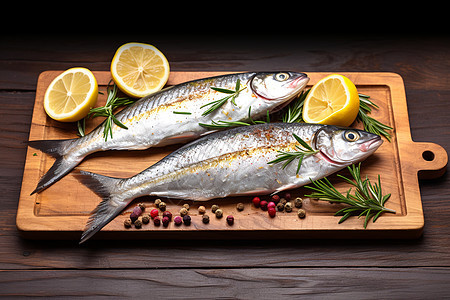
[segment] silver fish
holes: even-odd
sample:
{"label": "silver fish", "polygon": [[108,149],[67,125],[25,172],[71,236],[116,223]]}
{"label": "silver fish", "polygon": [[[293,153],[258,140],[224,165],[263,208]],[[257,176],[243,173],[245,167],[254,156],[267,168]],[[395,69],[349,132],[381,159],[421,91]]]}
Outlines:
{"label": "silver fish", "polygon": [[[209,130],[198,123],[210,124],[221,120],[230,121],[243,121],[249,118],[256,119],[287,104],[299,94],[309,81],[307,74],[292,72],[247,72],[213,77],[192,81],[169,87],[139,100],[116,115],[116,118],[128,128],[128,130],[113,125],[113,138],[105,141],[103,137],[104,123],[89,134],[79,139],[31,141],[29,145],[42,151],[56,158],[54,164],[40,180],[36,188],[32,193],[39,192],[50,186],[68,173],[88,155],[98,151],[113,150],[137,150],[189,141],[207,133]],[[206,110],[211,107],[210,103],[224,98],[229,95],[211,88],[213,87],[231,90],[235,90],[238,80],[240,91],[233,101],[229,100],[219,108],[209,114],[205,114]]]}
{"label": "silver fish", "polygon": [[[78,177],[80,181],[104,199],[91,214],[80,242],[87,240],[115,217],[135,198],[146,195],[202,201],[230,196],[261,194],[268,194],[298,187],[331,174],[347,166],[364,159],[373,153],[382,143],[380,136],[360,130],[333,126],[301,123],[270,123],[241,127],[213,133],[185,145],[135,176],[124,179],[108,177],[84,171]],[[296,151],[297,142],[294,133],[318,152],[313,155],[305,156],[297,174],[297,163],[290,163],[284,169],[282,163],[271,163],[281,151],[286,152]]]}

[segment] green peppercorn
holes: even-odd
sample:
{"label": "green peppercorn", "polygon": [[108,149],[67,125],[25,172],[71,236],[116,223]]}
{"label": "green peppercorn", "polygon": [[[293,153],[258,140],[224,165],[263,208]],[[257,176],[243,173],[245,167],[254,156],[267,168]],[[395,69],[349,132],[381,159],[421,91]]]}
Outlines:
{"label": "green peppercorn", "polygon": [[292,212],[293,206],[292,208],[292,203],[290,202],[288,202],[286,203],[284,208],[286,212]]}
{"label": "green peppercorn", "polygon": [[306,214],[306,211],[303,209],[299,209],[298,212],[298,217],[301,218],[305,218]]}
{"label": "green peppercorn", "polygon": [[217,210],[218,208],[219,210],[219,206],[215,204],[213,206],[212,204],[211,210],[214,214]]}
{"label": "green peppercorn", "polygon": [[126,228],[130,228],[132,224],[132,222],[130,218],[128,218],[124,220],[124,225]]}
{"label": "green peppercorn", "polygon": [[283,211],[285,206],[283,203],[279,202],[276,207],[278,211]]}
{"label": "green peppercorn", "polygon": [[148,224],[150,220],[150,218],[149,214],[144,214],[142,217],[142,223],[144,224]]}
{"label": "green peppercorn", "polygon": [[199,206],[198,208],[198,212],[199,214],[203,214],[207,211],[206,210],[205,206]]}
{"label": "green peppercorn", "polygon": [[302,198],[298,197],[294,200],[294,206],[297,208],[301,208],[303,203]]}
{"label": "green peppercorn", "polygon": [[135,227],[137,228],[141,228],[142,226],[142,219],[141,217],[137,219],[134,223]]}
{"label": "green peppercorn", "polygon": [[285,198],[281,198],[279,203],[282,203],[284,206],[287,202],[287,200]]}
{"label": "green peppercorn", "polygon": [[139,203],[138,206],[142,209],[140,210],[145,211],[145,209],[146,207],[144,203]]}
{"label": "green peppercorn", "polygon": [[183,217],[188,214],[188,210],[184,207],[182,208],[181,208],[179,212],[181,214],[179,215]]}
{"label": "green peppercorn", "polygon": [[207,215],[203,215],[202,220],[202,221],[204,224],[208,224],[210,220],[209,216]]}
{"label": "green peppercorn", "polygon": [[238,203],[236,207],[238,211],[243,211],[244,209],[244,204],[242,203]]}
{"label": "green peppercorn", "polygon": [[216,218],[221,218],[223,217],[223,213],[222,209],[220,209],[218,208],[215,212]]}
{"label": "green peppercorn", "polygon": [[159,208],[160,203],[162,202],[161,199],[156,199],[154,203],[157,208]]}
{"label": "green peppercorn", "polygon": [[183,208],[186,208],[184,209],[189,210],[190,207],[189,204],[185,203],[187,204],[183,204]]}
{"label": "green peppercorn", "polygon": [[158,208],[162,211],[165,211],[166,209],[166,203],[164,202],[160,202],[158,207],[160,207]]}

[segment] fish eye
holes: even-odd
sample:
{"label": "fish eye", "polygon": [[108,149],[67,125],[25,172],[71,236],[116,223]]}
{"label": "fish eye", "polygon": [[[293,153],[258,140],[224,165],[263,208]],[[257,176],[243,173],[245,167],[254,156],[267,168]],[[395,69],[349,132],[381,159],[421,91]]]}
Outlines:
{"label": "fish eye", "polygon": [[284,81],[288,79],[289,78],[289,74],[285,73],[278,73],[275,75],[275,79],[278,81]]}
{"label": "fish eye", "polygon": [[345,130],[344,137],[345,139],[350,142],[354,142],[358,140],[360,136],[359,135],[356,131],[351,130],[347,130],[346,132]]}

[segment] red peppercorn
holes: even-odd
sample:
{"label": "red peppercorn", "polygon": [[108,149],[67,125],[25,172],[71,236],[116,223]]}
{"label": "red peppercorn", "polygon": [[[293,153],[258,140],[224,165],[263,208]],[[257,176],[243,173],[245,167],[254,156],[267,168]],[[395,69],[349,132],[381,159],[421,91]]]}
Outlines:
{"label": "red peppercorn", "polygon": [[162,223],[164,227],[168,227],[170,220],[167,216],[164,216],[162,219]]}
{"label": "red peppercorn", "polygon": [[266,209],[267,211],[267,208],[268,202],[264,200],[260,202],[260,205],[261,209],[265,211]]}
{"label": "red peppercorn", "polygon": [[275,202],[271,202],[273,201],[269,202],[267,205],[267,208],[271,208],[271,207],[275,208],[276,206]]}
{"label": "red peppercorn", "polygon": [[234,224],[234,217],[232,215],[228,215],[230,216],[227,216],[226,220],[228,225],[230,225],[230,226]]}
{"label": "red peppercorn", "polygon": [[289,193],[285,193],[285,199],[289,201],[291,198],[291,194]]}
{"label": "red peppercorn", "polygon": [[272,198],[272,200],[275,204],[279,202],[280,200],[280,196],[278,195],[273,195]]}
{"label": "red peppercorn", "polygon": [[255,207],[259,207],[260,205],[261,200],[260,199],[259,197],[254,197],[252,201]]}
{"label": "red peppercorn", "polygon": [[133,210],[131,214],[130,213],[130,218],[133,223],[135,222],[142,213],[142,211],[141,207],[137,206],[133,209]]}
{"label": "red peppercorn", "polygon": [[160,226],[161,222],[161,221],[159,217],[160,216],[155,216],[157,217],[153,218],[154,225],[156,226]]}
{"label": "red peppercorn", "polygon": [[172,219],[172,213],[169,211],[164,211],[163,213],[163,217],[168,217],[169,221],[173,220]]}
{"label": "red peppercorn", "polygon": [[269,216],[273,218],[274,216],[275,218],[276,213],[276,209],[274,207],[270,207],[269,209],[268,207],[268,212]]}
{"label": "red peppercorn", "polygon": [[159,213],[158,209],[152,209],[150,213],[150,216],[153,218],[157,217]]}
{"label": "red peppercorn", "polygon": [[179,226],[180,225],[181,225],[183,221],[181,217],[182,216],[176,216],[175,218],[174,216],[174,221],[175,225]]}

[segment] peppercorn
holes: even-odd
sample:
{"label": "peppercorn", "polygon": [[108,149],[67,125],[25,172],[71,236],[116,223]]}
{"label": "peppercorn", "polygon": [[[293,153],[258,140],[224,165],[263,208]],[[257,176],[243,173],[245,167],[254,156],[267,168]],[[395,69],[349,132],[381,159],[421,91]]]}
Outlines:
{"label": "peppercorn", "polygon": [[226,220],[228,225],[230,225],[230,226],[234,224],[234,217],[232,215],[228,215],[230,216],[227,216]]}
{"label": "peppercorn", "polygon": [[216,217],[218,218],[222,218],[223,217],[223,213],[222,209],[217,209],[215,212]]}
{"label": "peppercorn", "polygon": [[150,213],[150,215],[152,218],[156,218],[154,217],[158,216],[159,212],[158,209],[152,209]]}
{"label": "peppercorn", "polygon": [[158,207],[161,211],[165,211],[166,209],[166,203],[164,202],[160,202]]}
{"label": "peppercorn", "polygon": [[242,203],[238,203],[236,207],[237,210],[239,211],[243,211],[244,209],[244,204]]}
{"label": "peppercorn", "polygon": [[146,207],[144,203],[139,203],[138,206],[142,209],[140,210],[145,211],[145,209]]}
{"label": "peppercorn", "polygon": [[163,217],[168,217],[170,222],[172,219],[172,213],[169,211],[164,211],[163,213]]}
{"label": "peppercorn", "polygon": [[174,216],[174,221],[175,225],[179,226],[181,225],[183,221],[181,217],[180,216],[176,216],[175,218]]}
{"label": "peppercorn", "polygon": [[217,210],[218,208],[219,210],[219,206],[215,204],[213,206],[212,204],[211,210],[214,214]]}
{"label": "peppercorn", "polygon": [[126,228],[130,228],[133,222],[132,221],[130,218],[128,218],[124,220],[124,225]]}
{"label": "peppercorn", "polygon": [[306,214],[306,211],[303,209],[299,209],[298,212],[298,217],[301,218],[305,218]]}
{"label": "peppercorn", "polygon": [[291,194],[289,193],[285,193],[285,197],[284,198],[288,200],[292,199],[291,198]]}
{"label": "peppercorn", "polygon": [[287,202],[287,200],[285,198],[281,198],[279,203],[282,203],[284,206]]}
{"label": "peppercorn", "polygon": [[155,216],[157,217],[153,218],[154,225],[156,226],[160,226],[161,222],[161,218],[160,220],[159,216]]}
{"label": "peppercorn", "polygon": [[202,220],[202,221],[204,224],[208,224],[210,220],[209,216],[207,215],[203,215]]}
{"label": "peppercorn", "polygon": [[135,222],[134,220],[134,224],[136,228],[141,228],[142,226],[142,222],[141,218],[138,218]]}
{"label": "peppercorn", "polygon": [[156,199],[154,203],[157,208],[159,208],[160,203],[162,202],[161,199]]}
{"label": "peppercorn", "polygon": [[170,220],[167,216],[164,216],[162,219],[162,223],[164,227],[168,227]]}
{"label": "peppercorn", "polygon": [[278,203],[280,200],[280,196],[278,195],[273,195],[272,198],[272,200],[274,203]]}
{"label": "peppercorn", "polygon": [[266,211],[268,207],[267,208],[268,202],[264,200],[260,202],[260,206],[262,210]]}
{"label": "peppercorn", "polygon": [[183,204],[183,208],[186,208],[186,210],[189,210],[190,207],[189,204],[185,203],[187,204]]}
{"label": "peppercorn", "polygon": [[182,208],[181,208],[179,212],[182,217],[188,214],[188,210],[184,207]]}
{"label": "peppercorn", "polygon": [[292,212],[293,206],[292,208],[292,204],[291,202],[287,202],[285,205],[285,207],[284,207],[286,212]]}
{"label": "peppercorn", "polygon": [[143,224],[148,224],[150,220],[150,216],[148,214],[144,214],[142,217],[142,220]]}
{"label": "peppercorn", "polygon": [[268,207],[268,212],[269,216],[273,218],[274,216],[275,218],[276,213],[276,209],[274,207],[270,207],[269,209]]}
{"label": "peppercorn", "polygon": [[301,208],[302,206],[302,198],[298,197],[294,200],[294,206],[297,208]]}
{"label": "peppercorn", "polygon": [[284,210],[284,206],[285,206],[283,203],[279,202],[276,207],[278,211],[283,211]]}
{"label": "peppercorn", "polygon": [[135,206],[133,210],[131,214],[130,213],[130,218],[133,223],[135,222],[142,213],[142,209],[138,206]]}
{"label": "peppercorn", "polygon": [[271,202],[273,201],[269,202],[267,205],[267,208],[275,208],[276,206],[275,202]]}
{"label": "peppercorn", "polygon": [[256,208],[260,207],[260,203],[261,201],[259,197],[254,197],[252,201],[255,207],[258,207]]}
{"label": "peppercorn", "polygon": [[189,215],[185,215],[183,218],[183,223],[188,226],[191,224],[191,217]]}
{"label": "peppercorn", "polygon": [[207,211],[206,210],[205,206],[199,206],[198,209],[199,214],[203,214]]}

